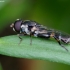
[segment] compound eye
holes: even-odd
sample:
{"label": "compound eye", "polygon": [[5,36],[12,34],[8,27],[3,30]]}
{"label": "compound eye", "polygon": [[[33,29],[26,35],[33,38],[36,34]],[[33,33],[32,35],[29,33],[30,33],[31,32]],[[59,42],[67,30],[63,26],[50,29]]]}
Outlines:
{"label": "compound eye", "polygon": [[16,32],[20,32],[21,24],[23,21],[21,20],[17,20],[16,22],[15,20],[14,27],[14,28]]}

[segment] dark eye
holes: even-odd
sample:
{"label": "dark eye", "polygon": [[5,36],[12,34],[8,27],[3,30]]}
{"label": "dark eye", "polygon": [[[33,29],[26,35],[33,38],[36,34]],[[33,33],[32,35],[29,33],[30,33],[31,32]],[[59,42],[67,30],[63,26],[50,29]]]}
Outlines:
{"label": "dark eye", "polygon": [[22,20],[18,20],[14,22],[14,28],[16,32],[20,32],[21,24],[23,21]]}

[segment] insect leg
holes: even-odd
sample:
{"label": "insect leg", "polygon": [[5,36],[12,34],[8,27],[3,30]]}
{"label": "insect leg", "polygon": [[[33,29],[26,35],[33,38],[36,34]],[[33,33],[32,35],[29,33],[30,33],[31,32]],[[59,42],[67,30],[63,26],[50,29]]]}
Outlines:
{"label": "insect leg", "polygon": [[65,42],[65,41],[61,39],[62,42],[66,44],[68,44],[68,42]]}
{"label": "insect leg", "polygon": [[54,39],[58,42],[61,47],[62,47],[67,51],[69,50],[65,48],[63,44],[62,45],[59,39],[57,39],[54,35]]}
{"label": "insect leg", "polygon": [[30,45],[32,45],[32,33],[30,33]]}
{"label": "insect leg", "polygon": [[22,36],[25,34],[18,34],[18,36],[20,40],[21,41],[17,44],[20,44],[22,41],[21,35]]}

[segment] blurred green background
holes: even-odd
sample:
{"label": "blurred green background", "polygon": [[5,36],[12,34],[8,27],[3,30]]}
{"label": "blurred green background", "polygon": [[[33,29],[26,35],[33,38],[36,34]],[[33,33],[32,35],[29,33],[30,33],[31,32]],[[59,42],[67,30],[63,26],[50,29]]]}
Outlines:
{"label": "blurred green background", "polygon": [[[63,31],[70,34],[70,0],[0,0],[0,37],[4,36],[9,35],[15,34],[9,26],[9,25],[17,19],[19,18],[23,20],[33,20],[39,23],[45,25],[43,26],[47,26],[53,28],[57,30]],[[48,61],[36,60],[22,59],[11,57],[0,55],[0,61],[2,65],[1,65],[3,70],[69,70],[70,68],[70,66],[68,65],[63,64],[59,63],[52,62]]]}

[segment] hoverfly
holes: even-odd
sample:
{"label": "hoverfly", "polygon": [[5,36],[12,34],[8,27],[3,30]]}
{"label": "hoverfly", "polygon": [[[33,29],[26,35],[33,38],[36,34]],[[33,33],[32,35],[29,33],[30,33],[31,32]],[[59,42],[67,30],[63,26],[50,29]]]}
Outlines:
{"label": "hoverfly", "polygon": [[66,49],[64,45],[63,46],[62,42],[66,44],[68,44],[70,41],[70,36],[63,35],[61,32],[56,31],[52,29],[49,29],[45,27],[42,25],[41,25],[34,21],[28,20],[24,20],[24,21],[19,19],[18,18],[15,22],[10,25],[10,27],[13,27],[13,30],[17,32],[18,33],[20,34],[18,35],[20,39],[20,43],[22,40],[21,36],[22,34],[25,35],[29,35],[31,40],[30,44],[32,44],[32,35],[36,37],[40,37],[49,38],[53,38],[57,41],[59,45],[65,49],[67,51],[69,50],[67,49]]}

